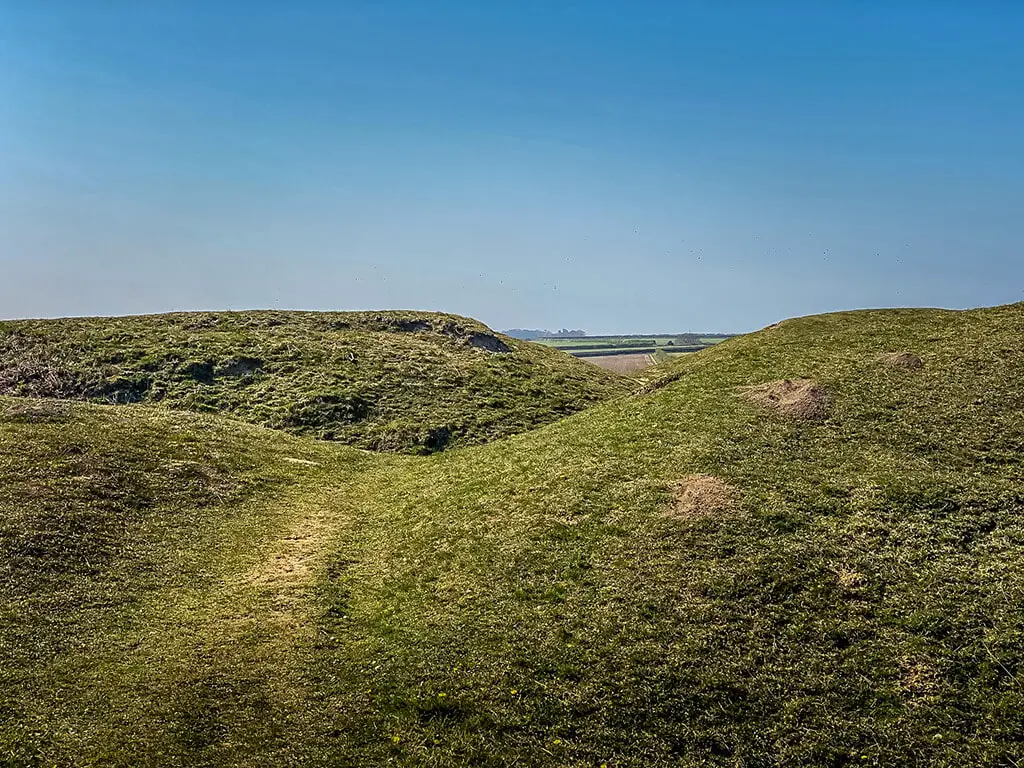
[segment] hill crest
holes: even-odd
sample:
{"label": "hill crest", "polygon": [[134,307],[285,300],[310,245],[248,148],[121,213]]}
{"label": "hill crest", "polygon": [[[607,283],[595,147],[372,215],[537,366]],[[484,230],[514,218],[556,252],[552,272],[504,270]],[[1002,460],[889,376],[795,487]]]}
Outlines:
{"label": "hill crest", "polygon": [[7,321],[0,323],[0,394],[87,400],[119,404],[141,403],[186,410],[223,413],[260,425],[375,450],[429,452],[456,445],[482,442],[544,424],[629,390],[630,383],[558,352],[502,336],[475,320],[450,314],[405,311],[299,312],[264,310],[243,312],[201,312],[121,317]]}

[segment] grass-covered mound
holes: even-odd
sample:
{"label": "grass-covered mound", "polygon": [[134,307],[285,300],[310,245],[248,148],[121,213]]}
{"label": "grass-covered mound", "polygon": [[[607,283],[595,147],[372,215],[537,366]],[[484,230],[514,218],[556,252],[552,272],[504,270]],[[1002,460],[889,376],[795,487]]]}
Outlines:
{"label": "grass-covered mound", "polygon": [[0,322],[0,394],[87,400],[108,403],[144,403],[185,410],[227,413],[255,424],[376,450],[429,452],[456,445],[483,442],[550,422],[628,389],[627,381],[555,350],[497,335],[476,321],[453,315],[417,312],[257,312],[187,313],[134,317]]}
{"label": "grass-covered mound", "polygon": [[[32,521],[94,514],[135,520],[127,541],[150,542],[64,580],[51,575],[59,561],[22,558],[15,577],[6,579],[0,693],[0,743],[15,764],[465,766],[994,766],[1020,763],[1024,715],[1024,357],[1024,305],[959,313],[922,310],[856,312],[792,320],[680,361],[650,376],[642,395],[614,400],[549,426],[492,443],[426,457],[366,455],[337,446],[138,408],[71,407],[71,421],[32,423],[17,415],[0,421],[0,456],[33,440],[32,459],[4,459],[3,541],[18,540]],[[106,505],[71,492],[71,478],[89,473],[64,466],[69,440],[100,464],[122,467],[155,506]],[[186,458],[204,468],[204,480],[149,477],[167,462]],[[89,623],[66,625],[50,618],[70,593]],[[217,496],[206,491],[237,475],[240,487]]]}
{"label": "grass-covered mound", "polygon": [[[134,407],[112,408],[56,401],[0,397],[0,765],[80,764],[98,760],[134,727],[117,708],[137,693],[118,688],[118,681],[133,681],[144,637],[155,632],[166,649],[170,625],[182,630],[195,614],[177,604],[211,589],[235,541],[251,546],[271,535],[284,507],[276,502],[302,476],[295,470],[308,462],[308,441],[217,418]],[[349,451],[353,467],[364,454]],[[73,738],[86,738],[88,750]]]}

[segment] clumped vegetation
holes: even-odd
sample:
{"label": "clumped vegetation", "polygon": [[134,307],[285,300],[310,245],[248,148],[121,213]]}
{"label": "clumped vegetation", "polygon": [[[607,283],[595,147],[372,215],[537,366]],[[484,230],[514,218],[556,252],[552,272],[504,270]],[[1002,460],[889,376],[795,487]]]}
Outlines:
{"label": "clumped vegetation", "polygon": [[[497,441],[425,457],[365,454],[339,445],[281,435],[225,419],[133,406],[117,408],[12,398],[0,402],[0,540],[6,569],[0,582],[0,755],[12,765],[693,766],[1002,766],[1020,763],[1024,717],[1024,388],[1024,304],[969,312],[915,310],[844,313],[791,320],[658,368],[638,395],[611,400],[552,424]],[[792,418],[742,395],[749,387],[812,380],[829,398],[820,418]],[[916,355],[922,366],[883,364],[893,349]]]}
{"label": "clumped vegetation", "polygon": [[545,348],[496,335],[478,322],[449,314],[401,312],[323,313],[262,311],[258,312],[184,313],[155,316],[0,322],[0,394],[88,400],[114,404],[143,403],[178,409],[229,414],[255,424],[381,451],[431,452],[452,446],[482,442],[553,421],[629,389],[623,380]]}

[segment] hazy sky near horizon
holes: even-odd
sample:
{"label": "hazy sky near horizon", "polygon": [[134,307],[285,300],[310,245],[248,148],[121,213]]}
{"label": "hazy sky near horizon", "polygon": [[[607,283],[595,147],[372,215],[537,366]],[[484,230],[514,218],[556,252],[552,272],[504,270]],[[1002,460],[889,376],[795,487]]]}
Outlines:
{"label": "hazy sky near horizon", "polygon": [[359,2],[0,0],[0,317],[143,313],[185,309],[434,309],[475,316],[494,327],[584,328],[589,332],[746,331],[785,317],[839,309],[906,305],[966,307],[1024,300],[1024,2],[878,1],[838,2]]}

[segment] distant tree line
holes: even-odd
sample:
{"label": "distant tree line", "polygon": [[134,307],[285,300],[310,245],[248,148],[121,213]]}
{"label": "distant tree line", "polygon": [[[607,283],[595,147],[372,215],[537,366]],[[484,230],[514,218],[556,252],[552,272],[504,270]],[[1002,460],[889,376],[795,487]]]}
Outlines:
{"label": "distant tree line", "polygon": [[702,338],[700,335],[693,333],[684,333],[676,336],[669,344],[676,346],[694,346],[702,344]]}

